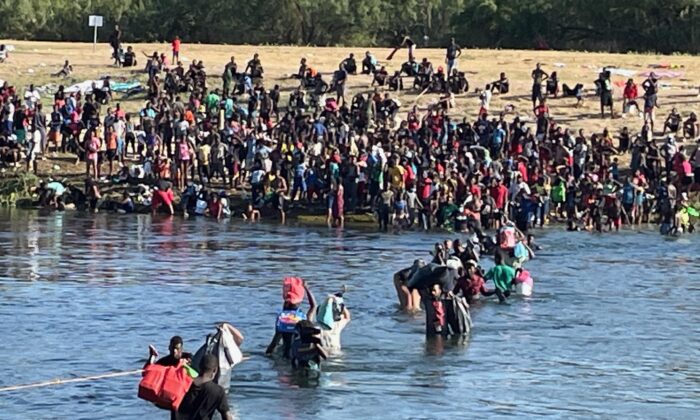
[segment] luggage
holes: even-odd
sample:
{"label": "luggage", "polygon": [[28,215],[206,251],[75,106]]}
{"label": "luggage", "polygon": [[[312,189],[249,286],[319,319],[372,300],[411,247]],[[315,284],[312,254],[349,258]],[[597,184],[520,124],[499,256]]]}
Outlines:
{"label": "luggage", "polygon": [[449,333],[452,336],[465,336],[470,334],[472,323],[470,315],[469,305],[464,298],[455,296],[449,298],[443,299],[443,305],[445,309],[446,321]]}
{"label": "luggage", "polygon": [[303,301],[305,294],[305,290],[303,284],[303,279],[296,277],[286,277],[283,281],[283,299],[285,303],[299,304]]}
{"label": "luggage", "polygon": [[177,410],[190,387],[193,379],[182,365],[178,366],[164,366],[155,364],[151,364],[144,369],[143,373],[143,377],[139,384],[138,393],[138,397],[155,404],[161,408],[171,410]]}
{"label": "luggage", "polygon": [[219,364],[217,373],[214,381],[224,389],[227,394],[229,392],[232,370],[234,366],[242,361],[243,356],[232,335],[226,328],[218,328],[216,333],[208,335],[204,343],[195,354],[192,359],[192,366],[199,371],[201,371],[200,365],[201,361],[205,354],[211,354],[217,357]]}

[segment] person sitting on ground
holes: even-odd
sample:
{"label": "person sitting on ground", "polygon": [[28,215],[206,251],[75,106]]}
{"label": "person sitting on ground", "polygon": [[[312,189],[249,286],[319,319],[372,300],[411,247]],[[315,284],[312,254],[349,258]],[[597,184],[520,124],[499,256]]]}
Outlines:
{"label": "person sitting on ground", "polygon": [[5,44],[0,44],[0,63],[2,63],[6,61],[9,57],[8,50]]}
{"label": "person sitting on ground", "polygon": [[464,72],[453,69],[448,79],[449,91],[454,94],[462,94],[468,92],[469,88],[469,85]]}
{"label": "person sitting on ground", "polygon": [[199,376],[194,379],[189,389],[185,395],[178,409],[178,418],[197,419],[212,419],[215,412],[219,413],[221,419],[226,420],[232,420],[233,418],[229,407],[225,390],[215,380],[218,371],[219,361],[217,357],[211,354],[205,354],[202,359],[199,366],[200,369]]}
{"label": "person sitting on ground", "polygon": [[546,92],[547,94],[556,98],[558,96],[559,90],[559,82],[558,78],[557,73],[555,70],[554,73],[553,71],[548,79],[547,77],[546,84]]}
{"label": "person sitting on ground", "polygon": [[376,58],[367,50],[365,57],[362,61],[362,74],[373,74],[376,70],[378,63]]}
{"label": "person sitting on ground", "polygon": [[426,57],[422,61],[419,65],[414,82],[414,86],[421,90],[425,89],[430,83],[433,72],[433,67]]}
{"label": "person sitting on ground", "polygon": [[491,91],[500,94],[504,94],[509,92],[509,80],[505,72],[501,72],[498,80],[491,83]]}
{"label": "person sitting on ground", "polygon": [[447,85],[447,79],[446,75],[442,66],[439,66],[437,72],[434,73],[432,77],[431,88],[432,92],[448,92]]}
{"label": "person sitting on ground", "polygon": [[[683,133],[684,137],[693,140],[700,136],[700,123],[695,112],[691,112],[689,118],[684,121],[683,126]],[[696,180],[696,181],[700,182],[700,179]]]}
{"label": "person sitting on ground", "polygon": [[371,86],[375,86],[375,82],[378,86],[385,86],[388,78],[388,73],[385,66],[382,66],[381,69],[375,72],[374,75],[373,82],[372,80]]}
{"label": "person sitting on ground", "polygon": [[124,54],[124,58],[122,64],[123,67],[132,67],[137,66],[137,63],[136,54],[131,46],[128,46],[126,51]]}
{"label": "person sitting on ground", "polygon": [[414,77],[417,75],[418,71],[419,65],[417,62],[413,61],[406,61],[408,62],[404,62],[401,66],[401,73],[405,74],[407,76]]}
{"label": "person sitting on ground", "polygon": [[669,133],[677,134],[681,126],[682,121],[682,117],[674,106],[669,114],[664,124],[662,135],[666,135],[667,129]]}
{"label": "person sitting on ground", "polygon": [[399,91],[403,90],[403,85],[401,73],[400,71],[396,71],[393,76],[392,76],[388,79],[388,83],[389,89],[395,91]]}
{"label": "person sitting on ground", "polygon": [[357,64],[353,53],[350,53],[348,57],[341,62],[340,65],[341,69],[343,69],[349,74],[353,74],[353,75],[357,74]]}
{"label": "person sitting on ground", "polygon": [[577,108],[583,105],[583,84],[579,83],[572,88],[570,88],[565,82],[562,86],[563,97],[574,97],[577,99],[576,108]]}
{"label": "person sitting on ground", "polygon": [[65,60],[63,67],[56,73],[52,75],[55,77],[61,77],[65,78],[71,75],[73,70],[72,66],[69,62],[69,60]]}

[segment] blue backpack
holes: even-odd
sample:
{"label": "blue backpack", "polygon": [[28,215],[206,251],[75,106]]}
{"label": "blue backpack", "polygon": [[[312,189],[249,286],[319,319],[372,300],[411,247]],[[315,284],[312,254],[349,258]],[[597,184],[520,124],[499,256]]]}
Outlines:
{"label": "blue backpack", "polygon": [[276,331],[282,333],[295,333],[296,324],[301,321],[307,319],[306,313],[305,313],[300,309],[295,309],[293,310],[285,310],[281,311],[277,317],[276,324]]}

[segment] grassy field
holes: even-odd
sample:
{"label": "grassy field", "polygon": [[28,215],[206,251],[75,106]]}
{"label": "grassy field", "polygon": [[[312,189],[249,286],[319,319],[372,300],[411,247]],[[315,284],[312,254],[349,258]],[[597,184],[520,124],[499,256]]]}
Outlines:
{"label": "grassy field", "polygon": [[[583,107],[575,108],[575,98],[561,98],[549,100],[552,115],[557,122],[573,129],[584,128],[588,133],[599,132],[606,127],[615,133],[625,125],[634,133],[642,127],[642,120],[637,116],[621,116],[621,87],[614,88],[616,118],[600,119],[598,99],[592,94],[599,67],[612,66],[637,72],[635,79],[639,85],[645,78],[641,73],[652,70],[649,66],[662,63],[674,66],[672,70],[682,74],[677,78],[662,79],[657,116],[657,127],[661,129],[663,120],[672,107],[677,107],[685,118],[691,111],[699,111],[700,57],[543,51],[485,50],[465,50],[458,66],[467,73],[471,92],[457,97],[455,115],[476,119],[479,107],[478,96],[473,90],[497,79],[501,71],[506,72],[511,82],[511,93],[492,98],[491,114],[501,111],[508,104],[514,105],[516,113],[526,118],[532,118],[530,98],[531,81],[530,74],[536,63],[540,61],[547,72],[557,71],[560,81],[572,85],[583,83],[588,93]],[[168,44],[132,44],[140,59],[138,70],[117,68],[111,65],[111,47],[100,43],[94,51],[90,43],[35,42],[0,40],[15,47],[8,60],[0,65],[0,80],[7,80],[21,91],[30,83],[41,86],[51,83],[67,85],[108,75],[118,80],[147,80],[141,66],[145,61],[142,51],[150,54],[154,51],[170,53]],[[299,83],[288,76],[297,71],[300,57],[306,57],[309,64],[329,76],[337,67],[339,62],[351,52],[360,60],[367,48],[335,48],[268,46],[193,45],[183,44],[181,56],[186,65],[193,60],[203,60],[208,74],[210,87],[219,87],[221,70],[231,56],[235,56],[240,68],[258,51],[265,70],[265,85],[270,88],[279,83],[285,91],[290,91]],[[407,90],[398,95],[406,110],[414,103],[424,107],[437,100],[437,95],[428,94],[418,98],[418,91]],[[385,59],[391,50],[385,48],[371,48],[374,54],[390,72],[397,70],[406,58],[405,50],[397,53],[391,62]],[[370,89],[371,76],[358,75],[349,79],[348,90],[350,95]],[[444,65],[444,51],[440,49],[417,49],[418,59],[425,57],[432,61],[434,66]],[[74,74],[68,79],[55,78],[50,75],[57,72],[66,58],[74,65]],[[138,111],[145,100],[144,96],[136,96],[122,102],[122,106],[129,111]],[[613,75],[613,82],[624,82],[628,77]],[[48,106],[52,99],[52,94],[46,94],[43,100]]]}
{"label": "grassy field", "polygon": [[[493,97],[491,109],[494,114],[508,104],[514,104],[517,112],[525,116],[531,116],[529,97],[531,85],[530,73],[536,62],[541,62],[546,72],[557,71],[561,81],[573,86],[580,81],[588,91],[594,89],[593,82],[601,66],[614,66],[642,73],[651,70],[648,65],[664,63],[676,66],[673,71],[683,73],[680,77],[662,80],[657,116],[660,123],[674,105],[685,117],[691,111],[697,111],[700,100],[697,88],[700,84],[700,57],[543,51],[481,50],[465,50],[459,64],[460,69],[467,71],[471,92],[458,98],[456,113],[475,119],[479,108],[478,97],[474,90],[498,78],[499,72],[505,71],[511,80],[511,94]],[[109,45],[99,44],[94,52],[91,44],[78,43],[30,42],[2,40],[1,43],[14,45],[16,49],[6,63],[0,64],[0,80],[8,80],[20,89],[32,82],[39,87],[48,83],[69,85],[73,83],[106,75],[125,80],[145,80],[140,60],[138,70],[116,68],[111,65]],[[186,64],[193,60],[203,60],[212,87],[220,86],[220,74],[230,56],[235,56],[241,68],[255,52],[259,52],[265,71],[265,83],[268,88],[278,83],[286,90],[292,90],[299,83],[289,78],[290,73],[296,73],[300,57],[306,57],[311,66],[328,75],[337,68],[338,63],[352,51],[360,59],[364,56],[365,48],[337,48],[261,46],[195,45],[184,44],[181,53]],[[605,126],[615,131],[626,125],[635,132],[642,126],[638,117],[600,119],[598,99],[592,96],[587,98],[583,108],[574,108],[575,99],[565,98],[551,100],[550,105],[554,119],[571,128],[584,128],[590,132],[601,131]],[[384,60],[391,50],[384,48],[370,49],[390,72],[397,70],[406,58],[405,51],[398,52],[392,61]],[[351,78],[348,86],[350,94],[370,90],[371,77],[360,75]],[[417,49],[417,58],[428,57],[435,67],[444,64],[444,52],[440,49]],[[169,52],[169,44],[133,44],[141,59],[145,59],[140,52]],[[72,78],[65,80],[51,77],[67,58],[75,68]],[[406,107],[416,100],[417,92],[409,90],[401,94],[400,98]],[[142,105],[143,96],[125,101],[126,109],[135,111]],[[621,88],[615,87],[616,115],[621,113]],[[437,95],[423,95],[417,104],[424,106],[437,99]],[[626,80],[626,77],[613,75],[613,82]],[[634,79],[640,84],[645,77],[637,74]]]}

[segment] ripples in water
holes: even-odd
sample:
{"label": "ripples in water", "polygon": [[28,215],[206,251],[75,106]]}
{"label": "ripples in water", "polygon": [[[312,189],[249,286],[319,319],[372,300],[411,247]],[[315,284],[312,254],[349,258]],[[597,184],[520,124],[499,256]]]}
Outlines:
{"label": "ripples in water", "polygon": [[[424,319],[397,313],[391,275],[418,257],[428,258],[427,251],[444,236],[422,233],[395,235],[331,231],[204,220],[158,219],[142,216],[58,214],[16,211],[0,213],[0,314],[3,343],[0,355],[6,366],[0,386],[139,368],[151,342],[164,351],[171,334],[182,334],[189,350],[195,349],[216,322],[229,319],[247,335],[243,350],[253,357],[235,369],[230,402],[239,418],[377,417],[429,419],[465,414],[478,417],[641,418],[695,418],[700,402],[700,308],[697,297],[700,264],[697,235],[670,242],[654,234],[629,232],[604,236],[544,229],[539,240],[545,248],[529,266],[536,282],[534,298],[499,306],[490,301],[473,307],[475,327],[469,342],[438,345],[424,340]],[[346,298],[354,319],[344,335],[342,356],[327,363],[316,384],[296,379],[286,364],[262,357],[262,352],[272,333],[274,314],[280,301],[280,279],[288,273],[308,279],[317,297],[348,287]],[[121,377],[83,384],[65,385],[1,394],[0,418],[86,418],[164,418],[168,415],[135,398],[136,377]]]}

